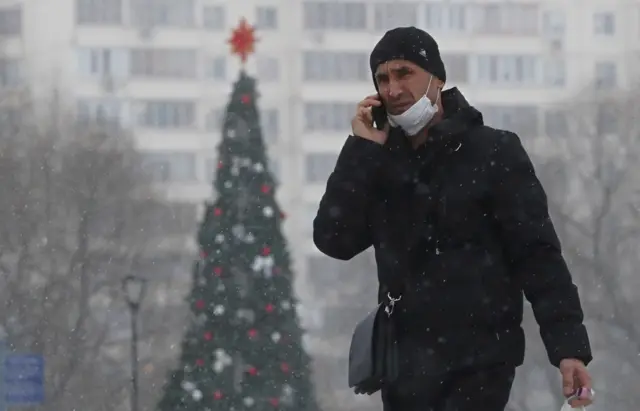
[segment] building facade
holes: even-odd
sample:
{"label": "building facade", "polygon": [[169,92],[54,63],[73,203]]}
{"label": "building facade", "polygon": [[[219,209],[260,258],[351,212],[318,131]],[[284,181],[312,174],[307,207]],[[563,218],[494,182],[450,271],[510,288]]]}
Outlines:
{"label": "building facade", "polygon": [[[261,121],[272,161],[271,168],[280,180],[279,199],[288,216],[286,229],[299,275],[298,288],[307,328],[321,329],[324,322],[314,295],[314,282],[329,268],[311,242],[312,221],[327,178],[350,127],[355,102],[374,91],[368,63],[369,51],[386,29],[413,24],[428,31],[438,40],[448,73],[448,84],[459,86],[471,103],[480,108],[490,126],[517,130],[524,139],[554,132],[559,123],[552,105],[589,85],[609,89],[628,87],[640,71],[640,0],[496,0],[317,0],[313,1],[263,0],[1,0],[0,5],[0,32],[5,50],[0,66],[0,85],[9,86],[27,77],[43,93],[57,86],[70,95],[72,107],[82,116],[108,118],[132,129],[148,169],[165,188],[175,204],[175,217],[192,222],[193,229],[203,201],[212,196],[211,183],[224,108],[240,67],[238,59],[230,55],[226,40],[242,16],[257,27],[259,42],[246,70],[259,78]],[[316,352],[329,355],[336,350],[332,344],[313,339],[309,342]],[[329,298],[322,304],[335,306],[343,303]]]}

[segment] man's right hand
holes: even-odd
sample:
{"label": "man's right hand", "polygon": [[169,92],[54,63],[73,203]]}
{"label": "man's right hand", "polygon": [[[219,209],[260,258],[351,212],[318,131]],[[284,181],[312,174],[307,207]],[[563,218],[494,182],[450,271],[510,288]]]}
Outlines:
{"label": "man's right hand", "polygon": [[379,96],[377,94],[368,96],[358,104],[356,114],[352,120],[352,130],[354,135],[363,138],[370,140],[382,145],[386,142],[389,130],[389,125],[387,122],[383,130],[379,130],[375,128],[373,123],[372,108],[375,107],[380,107],[383,103],[379,100]]}

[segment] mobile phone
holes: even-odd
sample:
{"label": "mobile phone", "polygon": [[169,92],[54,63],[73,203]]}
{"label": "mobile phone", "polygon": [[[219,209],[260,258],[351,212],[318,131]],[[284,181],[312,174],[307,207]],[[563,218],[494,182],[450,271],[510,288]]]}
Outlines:
{"label": "mobile phone", "polygon": [[[372,116],[375,127],[379,130],[382,130],[386,124],[387,120],[387,112],[383,103],[379,106],[375,107],[377,106],[372,107]],[[380,99],[381,103],[383,101]]]}

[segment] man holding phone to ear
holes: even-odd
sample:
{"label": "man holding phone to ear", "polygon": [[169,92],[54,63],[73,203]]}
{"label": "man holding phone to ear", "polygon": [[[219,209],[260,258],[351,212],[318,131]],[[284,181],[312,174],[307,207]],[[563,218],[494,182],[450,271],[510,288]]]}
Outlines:
{"label": "man holding phone to ear", "polygon": [[[521,327],[524,295],[531,303],[550,362],[561,371],[564,393],[574,408],[591,404],[591,379],[586,367],[592,356],[578,293],[561,252],[561,247],[549,215],[546,196],[519,138],[512,132],[494,129],[484,124],[481,113],[469,105],[457,88],[442,91],[447,77],[436,40],[416,27],[403,27],[388,31],[371,52],[370,64],[377,93],[359,102],[352,123],[353,135],[348,137],[329,180],[314,223],[314,243],[324,254],[345,261],[374,245],[380,283],[379,302],[385,304],[392,298],[400,357],[400,380],[383,386],[382,395],[385,411],[503,411],[507,404],[516,369],[524,359],[524,334]],[[399,277],[404,285],[401,295],[392,296],[382,278]]]}

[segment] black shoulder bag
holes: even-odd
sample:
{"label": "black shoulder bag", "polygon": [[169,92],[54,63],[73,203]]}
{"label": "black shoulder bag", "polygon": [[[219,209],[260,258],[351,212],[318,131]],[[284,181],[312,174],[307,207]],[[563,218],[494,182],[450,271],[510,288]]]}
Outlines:
{"label": "black shoulder bag", "polygon": [[353,334],[349,352],[349,366],[348,379],[349,387],[354,388],[355,394],[365,394],[370,395],[378,391],[385,385],[395,382],[399,375],[399,357],[395,324],[392,320],[395,306],[402,298],[402,291],[403,281],[402,276],[396,276],[382,286],[385,295],[382,302],[356,326]]}

